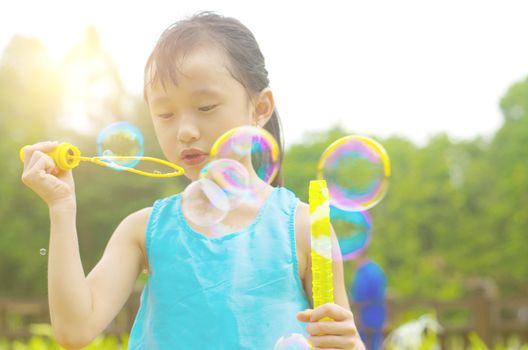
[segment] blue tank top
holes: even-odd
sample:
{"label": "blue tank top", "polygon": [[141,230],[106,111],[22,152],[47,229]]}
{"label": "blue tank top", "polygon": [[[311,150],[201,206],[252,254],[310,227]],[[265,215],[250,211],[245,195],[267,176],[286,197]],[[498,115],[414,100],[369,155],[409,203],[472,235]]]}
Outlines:
{"label": "blue tank top", "polygon": [[181,194],[155,201],[146,231],[146,247],[149,263],[149,276],[141,296],[140,306],[129,339],[129,349],[231,349],[255,349],[272,350],[278,338],[295,333],[306,335],[305,325],[296,320],[296,313],[310,307],[299,276],[294,233],[294,223],[295,211],[299,201],[292,192],[284,188],[274,188],[262,206],[253,222],[244,229],[218,238],[209,238],[193,230],[184,219],[181,209]]}

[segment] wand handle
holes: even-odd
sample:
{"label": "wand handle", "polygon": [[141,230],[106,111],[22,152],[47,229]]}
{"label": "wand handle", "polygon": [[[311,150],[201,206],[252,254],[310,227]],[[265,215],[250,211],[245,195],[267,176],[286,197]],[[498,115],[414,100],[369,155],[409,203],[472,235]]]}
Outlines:
{"label": "wand handle", "polygon": [[[53,150],[47,153],[54,161],[58,168],[64,171],[70,170],[78,166],[80,162],[80,157],[81,153],[79,149],[75,146],[69,143],[61,143]],[[24,162],[24,151],[28,145],[26,145],[19,150],[19,156],[22,162]]]}

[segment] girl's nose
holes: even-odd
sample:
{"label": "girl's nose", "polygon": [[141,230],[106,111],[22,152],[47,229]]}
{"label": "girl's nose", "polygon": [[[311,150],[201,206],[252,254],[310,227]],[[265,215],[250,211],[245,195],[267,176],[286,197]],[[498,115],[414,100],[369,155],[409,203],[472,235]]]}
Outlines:
{"label": "girl's nose", "polygon": [[192,116],[183,116],[180,123],[178,133],[178,140],[185,144],[190,144],[199,139],[200,135],[199,129],[196,122]]}

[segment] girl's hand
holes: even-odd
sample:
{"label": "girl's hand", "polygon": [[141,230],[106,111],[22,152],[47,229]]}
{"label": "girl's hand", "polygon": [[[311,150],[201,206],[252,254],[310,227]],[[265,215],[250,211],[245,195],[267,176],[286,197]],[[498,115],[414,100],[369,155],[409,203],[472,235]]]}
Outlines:
{"label": "girl's hand", "polygon": [[[302,311],[297,314],[297,319],[302,322],[308,322],[307,330],[310,335],[308,338],[309,343],[316,349],[356,349],[365,350],[365,347],[359,336],[354,320],[353,315],[351,311],[336,304],[329,303],[321,306],[313,310],[309,309]],[[325,317],[328,317],[335,321],[319,321]]]}
{"label": "girl's hand", "polygon": [[46,154],[56,148],[60,143],[48,141],[42,142],[26,147],[24,151],[24,168],[22,176],[22,182],[36,193],[47,203],[50,208],[64,208],[70,209],[75,208],[75,197],[73,177],[71,171],[61,171],[56,166],[52,158]]}

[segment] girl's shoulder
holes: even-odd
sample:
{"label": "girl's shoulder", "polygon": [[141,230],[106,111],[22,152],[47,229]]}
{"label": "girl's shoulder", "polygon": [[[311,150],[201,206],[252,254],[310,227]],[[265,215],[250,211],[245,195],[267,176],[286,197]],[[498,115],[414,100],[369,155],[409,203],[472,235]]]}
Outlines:
{"label": "girl's shoulder", "polygon": [[143,231],[146,227],[152,211],[152,207],[146,207],[136,211],[130,214],[122,220],[122,224],[126,224],[132,227],[137,227],[132,231]]}
{"label": "girl's shoulder", "polygon": [[135,245],[137,245],[140,250],[143,257],[143,263],[144,267],[148,272],[148,261],[146,251],[146,247],[145,234],[149,219],[152,212],[152,207],[147,207],[136,211],[125,217],[121,223],[121,225],[125,225],[128,229],[129,239],[132,240]]}

